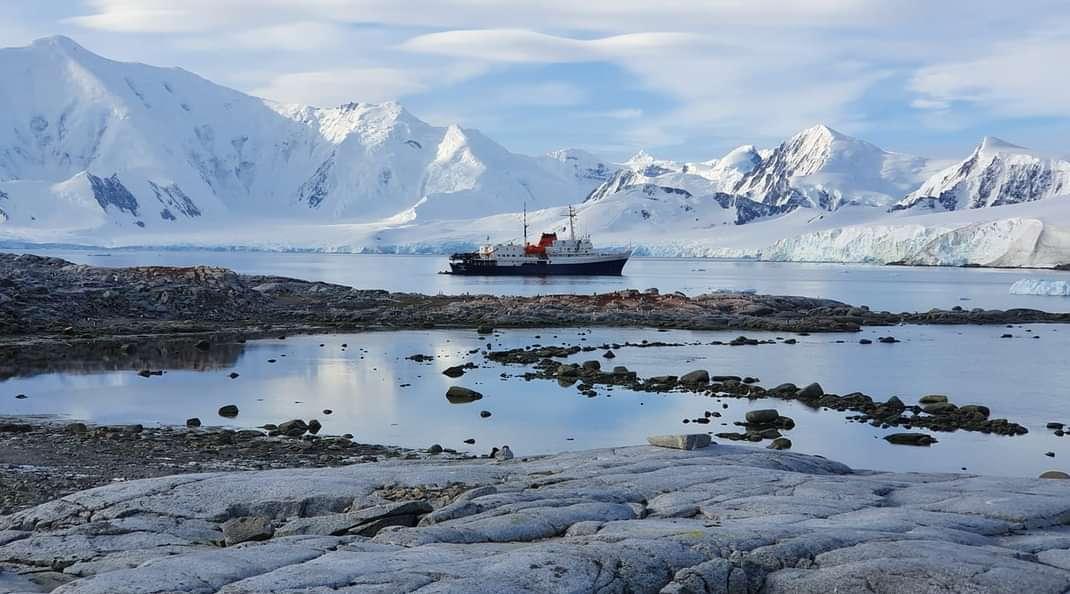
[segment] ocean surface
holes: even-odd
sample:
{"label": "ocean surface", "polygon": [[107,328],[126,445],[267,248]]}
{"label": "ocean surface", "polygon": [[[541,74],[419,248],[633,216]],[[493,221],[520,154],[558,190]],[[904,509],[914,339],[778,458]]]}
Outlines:
{"label": "ocean surface", "polygon": [[[934,433],[940,442],[930,447],[895,446],[880,437],[902,429],[883,429],[845,420],[850,413],[812,409],[795,402],[775,400],[716,399],[689,393],[654,394],[599,387],[593,399],[551,380],[526,380],[520,377],[530,367],[489,362],[478,349],[560,344],[583,345],[649,340],[688,343],[732,339],[738,332],[659,332],[612,329],[505,330],[485,340],[473,331],[435,330],[292,337],[215,346],[208,352],[176,353],[173,362],[157,361],[165,375],[141,378],[136,369],[105,369],[111,363],[69,360],[0,382],[0,414],[47,415],[105,423],[183,424],[188,417],[198,417],[207,425],[250,427],[296,418],[321,420],[326,434],[352,433],[358,441],[424,448],[434,444],[481,454],[506,443],[519,455],[643,443],[649,434],[730,430],[752,408],[774,408],[796,420],[796,429],[785,432],[799,452],[818,454],[861,468],[913,471],[962,471],[1000,475],[1034,476],[1050,468],[1070,471],[1070,437],[1057,437],[1043,426],[1050,421],[1070,422],[1069,326],[1035,325],[1011,328],[914,326],[866,330],[861,333],[798,336],[799,343],[733,347],[712,345],[616,349],[612,363],[599,357],[601,351],[577,354],[568,360],[600,359],[604,364],[625,365],[644,377],[706,369],[715,374],[757,376],[767,388],[788,381],[801,385],[814,381],[839,394],[860,391],[882,400],[895,394],[908,403],[930,393],[947,394],[954,403],[989,405],[993,418],[1004,417],[1029,427],[1029,435],[1009,437],[966,432]],[[450,404],[444,394],[452,384],[483,392],[484,399],[469,404]],[[479,367],[454,380],[441,374],[442,369],[470,361]],[[891,333],[901,343],[860,345],[858,339]],[[708,410],[723,413],[709,425],[683,424]],[[234,403],[242,410],[235,420],[218,417],[218,407]],[[415,353],[434,357],[429,363],[407,359]],[[746,333],[754,338],[774,338],[776,334]]]}
{"label": "ocean surface", "polygon": [[[522,379],[527,367],[493,364],[478,351],[541,344],[596,345],[643,340],[692,343],[730,340],[741,332],[658,332],[642,329],[503,330],[488,339],[470,331],[436,330],[293,337],[214,346],[209,352],[178,353],[151,362],[166,373],[146,379],[136,374],[144,364],[64,359],[45,369],[23,370],[0,382],[0,415],[40,415],[105,423],[181,424],[192,416],[211,426],[252,427],[296,418],[320,420],[329,434],[353,433],[358,441],[424,448],[434,444],[480,454],[507,443],[518,455],[643,443],[650,434],[704,431],[733,431],[748,409],[774,408],[796,420],[796,429],[786,432],[796,451],[822,455],[859,468],[1033,476],[1050,469],[1070,470],[1070,436],[1061,439],[1044,427],[1049,421],[1070,422],[1070,325],[1034,325],[1009,328],[914,326],[867,329],[860,333],[798,336],[799,343],[735,347],[708,345],[618,349],[611,365],[624,365],[644,376],[680,374],[702,367],[713,374],[758,376],[763,386],[817,381],[834,394],[861,391],[881,401],[895,394],[909,403],[926,394],[946,394],[957,404],[977,403],[1030,429],[1026,436],[1006,437],[965,432],[935,433],[940,442],[930,447],[894,446],[880,438],[897,429],[882,429],[846,420],[851,413],[811,409],[796,402],[710,398],[688,393],[654,394],[603,388],[591,399],[553,381]],[[82,263],[107,266],[204,264],[229,267],[244,273],[275,274],[393,291],[516,294],[583,293],[649,287],[692,294],[728,289],[831,298],[880,310],[924,311],[934,307],[1031,308],[1070,312],[1070,298],[1010,294],[1009,285],[1022,278],[1070,279],[1066,272],[637,258],[628,264],[623,277],[546,279],[456,277],[436,274],[447,266],[442,257],[198,251],[116,251],[34,250]],[[450,404],[443,394],[454,383],[481,391],[486,397],[472,404]],[[442,375],[443,368],[471,361],[479,367],[454,380]],[[901,343],[860,345],[859,338],[894,334]],[[683,424],[707,411],[724,414],[711,425]],[[236,419],[219,418],[215,412],[224,404],[237,404],[242,411]],[[576,354],[570,361],[598,358],[600,352]],[[429,363],[407,359],[415,353],[434,357]],[[775,338],[777,334],[747,332],[753,338]]]}
{"label": "ocean surface", "polygon": [[814,264],[674,258],[632,258],[621,277],[551,278],[497,277],[458,277],[438,273],[448,268],[445,256],[434,256],[204,251],[122,250],[115,251],[47,250],[28,250],[81,263],[105,266],[163,265],[168,266],[208,265],[228,267],[242,273],[279,275],[366,288],[434,294],[481,293],[523,295],[562,293],[589,293],[655,287],[662,291],[682,291],[689,295],[718,290],[754,290],[762,293],[830,298],[855,305],[867,305],[876,310],[901,311],[925,311],[932,308],[1034,308],[1052,311],[1070,311],[1070,298],[1009,294],[1012,283],[1024,278],[1070,280],[1070,272],[1044,270],[896,267],[855,264]]}

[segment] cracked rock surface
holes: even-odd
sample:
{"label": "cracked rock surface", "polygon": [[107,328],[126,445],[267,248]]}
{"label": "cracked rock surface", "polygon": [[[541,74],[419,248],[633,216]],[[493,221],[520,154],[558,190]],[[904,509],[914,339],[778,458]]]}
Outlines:
{"label": "cracked rock surface", "polygon": [[[1070,481],[982,477],[954,474],[899,474],[858,471],[820,457],[713,444],[691,451],[643,446],[567,453],[545,457],[508,460],[399,460],[343,467],[196,474],[125,482],[80,492],[0,519],[0,592],[116,593],[183,592],[463,592],[776,593],[791,592],[1067,592],[1070,583]],[[275,527],[272,538],[225,547],[221,526],[230,520],[258,517]]]}

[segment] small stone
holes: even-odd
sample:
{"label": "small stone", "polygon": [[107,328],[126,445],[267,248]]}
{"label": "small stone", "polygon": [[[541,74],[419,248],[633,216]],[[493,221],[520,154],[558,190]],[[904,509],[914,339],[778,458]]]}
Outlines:
{"label": "small stone", "polygon": [[883,337],[879,337],[878,340],[880,343],[889,344],[901,342],[893,336],[885,336]]}
{"label": "small stone", "polygon": [[791,448],[792,444],[791,440],[785,437],[778,437],[771,442],[767,449],[780,450],[786,450]]}
{"label": "small stone", "polygon": [[236,405],[230,404],[222,407],[218,410],[218,414],[223,417],[230,418],[236,417],[239,413],[239,409]]}
{"label": "small stone", "polygon": [[194,417],[186,420],[185,423],[185,427],[194,428],[199,427],[203,424],[199,418]]}
{"label": "small stone", "polygon": [[231,379],[234,379],[238,378],[240,374],[236,372],[231,372],[228,377]]}
{"label": "small stone", "polygon": [[269,539],[274,535],[274,529],[269,518],[261,516],[248,516],[227,520],[222,527],[225,545],[230,546],[251,541],[261,541]]}
{"label": "small stone", "polygon": [[479,413],[481,418],[488,418],[493,415],[492,414],[491,412],[486,410],[483,410]]}
{"label": "small stone", "polygon": [[711,444],[711,439],[710,435],[703,433],[697,434],[684,434],[662,435],[648,436],[647,440],[650,445],[661,447],[685,450],[690,450],[704,448]]}
{"label": "small stone", "polygon": [[1047,429],[1063,429],[1065,425],[1063,424],[1065,423],[1057,422],[1049,422],[1045,425]]}
{"label": "small stone", "polygon": [[456,378],[461,376],[465,374],[465,369],[463,365],[457,365],[446,368],[442,373],[442,374],[452,378]]}
{"label": "small stone", "polygon": [[329,415],[333,413],[334,412],[330,409],[325,409],[321,412],[325,415]]}
{"label": "small stone", "polygon": [[612,359],[616,357],[615,353],[611,350],[607,350],[602,356],[607,359]]}
{"label": "small stone", "polygon": [[938,442],[935,438],[930,435],[922,433],[897,433],[885,436],[884,439],[890,443],[900,445],[927,446]]}
{"label": "small stone", "polygon": [[150,377],[153,373],[148,369],[141,369],[136,373],[140,376],[146,378]]}
{"label": "small stone", "polygon": [[477,441],[473,438],[469,438],[464,440],[463,439],[463,443],[470,445],[474,445]]}
{"label": "small stone", "polygon": [[1055,452],[1049,451],[1045,453],[1045,456],[1054,458],[1055,456]]}
{"label": "small stone", "polygon": [[859,340],[859,344],[865,345],[869,345],[873,343],[873,341],[869,339],[864,338]]}
{"label": "small stone", "polygon": [[20,399],[20,400],[29,398],[24,394],[17,394],[15,397],[15,399]]}

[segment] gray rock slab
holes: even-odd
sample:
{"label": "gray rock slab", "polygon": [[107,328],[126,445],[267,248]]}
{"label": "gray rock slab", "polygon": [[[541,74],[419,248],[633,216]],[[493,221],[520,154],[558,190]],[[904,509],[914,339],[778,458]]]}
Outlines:
{"label": "gray rock slab", "polygon": [[[856,472],[839,463],[814,456],[742,446],[714,445],[692,450],[646,446],[604,449],[512,460],[508,465],[489,460],[394,460],[346,467],[191,475],[120,483],[71,495],[0,520],[0,586],[43,589],[20,577],[26,572],[48,573],[58,593],[259,592],[578,592],[817,592],[1067,592],[1070,588],[1070,498],[1062,481],[943,474]],[[279,528],[271,539],[219,548],[225,522],[253,515]],[[405,487],[440,488],[460,483],[470,487],[452,501],[390,502],[383,497]]]}
{"label": "gray rock slab", "polygon": [[685,450],[691,450],[704,448],[710,445],[711,441],[710,435],[706,434],[678,434],[674,435],[654,435],[647,438],[648,443],[654,446]]}

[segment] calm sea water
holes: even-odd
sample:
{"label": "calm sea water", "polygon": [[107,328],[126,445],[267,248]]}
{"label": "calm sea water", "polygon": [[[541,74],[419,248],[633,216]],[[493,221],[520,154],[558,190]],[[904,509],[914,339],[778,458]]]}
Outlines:
{"label": "calm sea water", "polygon": [[1056,311],[1070,311],[1070,298],[1012,295],[1008,292],[1012,282],[1024,278],[1050,278],[1070,280],[1070,272],[1027,270],[940,268],[911,268],[868,265],[818,264],[686,259],[635,258],[627,264],[623,277],[555,278],[487,277],[459,277],[437,274],[448,267],[444,256],[425,256],[193,251],[127,251],[29,250],[34,253],[59,257],[80,263],[117,267],[137,265],[212,265],[228,267],[243,273],[271,274],[371,288],[435,294],[483,293],[525,295],[556,293],[586,293],[655,287],[663,291],[681,291],[693,295],[718,289],[753,290],[764,293],[828,298],[888,311],[925,311],[933,307],[1000,308],[1026,307]]}
{"label": "calm sea water", "polygon": [[[788,433],[796,451],[823,455],[856,467],[910,471],[960,471],[1002,475],[1034,476],[1049,469],[1070,470],[1070,437],[1058,438],[1043,426],[1053,420],[1070,422],[1070,365],[1070,326],[1036,325],[1023,327],[903,327],[866,330],[860,334],[799,336],[799,345],[701,346],[617,349],[613,365],[626,365],[643,376],[707,369],[714,373],[758,376],[764,386],[819,381],[830,392],[862,391],[880,400],[895,394],[910,402],[927,393],[947,393],[955,403],[985,403],[996,417],[1005,417],[1028,426],[1028,436],[1003,437],[963,432],[935,434],[941,442],[931,447],[892,446],[880,438],[891,431],[846,421],[846,413],[813,410],[791,401],[725,399],[723,403],[695,394],[653,394],[598,388],[598,396],[590,399],[552,381],[518,378],[528,367],[496,365],[469,351],[492,344],[496,349],[534,344],[591,344],[631,341],[703,342],[730,339],[739,333],[600,329],[510,330],[484,341],[472,331],[437,330],[294,337],[215,346],[210,353],[175,357],[161,377],[141,378],[134,363],[129,369],[103,370],[92,361],[58,360],[54,370],[0,381],[0,414],[40,414],[105,423],[182,424],[187,417],[199,417],[207,424],[250,427],[297,418],[319,418],[329,434],[353,433],[359,441],[423,448],[435,443],[480,454],[506,443],[519,455],[643,443],[648,434],[728,430],[752,408],[775,408],[797,420],[797,427]],[[476,403],[449,404],[443,394],[454,383],[478,390],[486,396]],[[482,366],[455,380],[442,375],[443,368],[469,361]],[[725,414],[712,425],[682,424],[682,419],[700,417],[708,409]],[[892,333],[903,343],[859,345],[857,339]],[[219,406],[234,403],[242,410],[234,421],[216,416]],[[435,356],[429,364],[405,358],[416,353]],[[598,356],[597,351],[572,357],[577,361]],[[492,412],[491,418],[480,418],[481,409]],[[759,339],[776,335],[748,332]],[[998,338],[1008,331],[1014,339]],[[474,437],[474,447],[462,442]]]}

